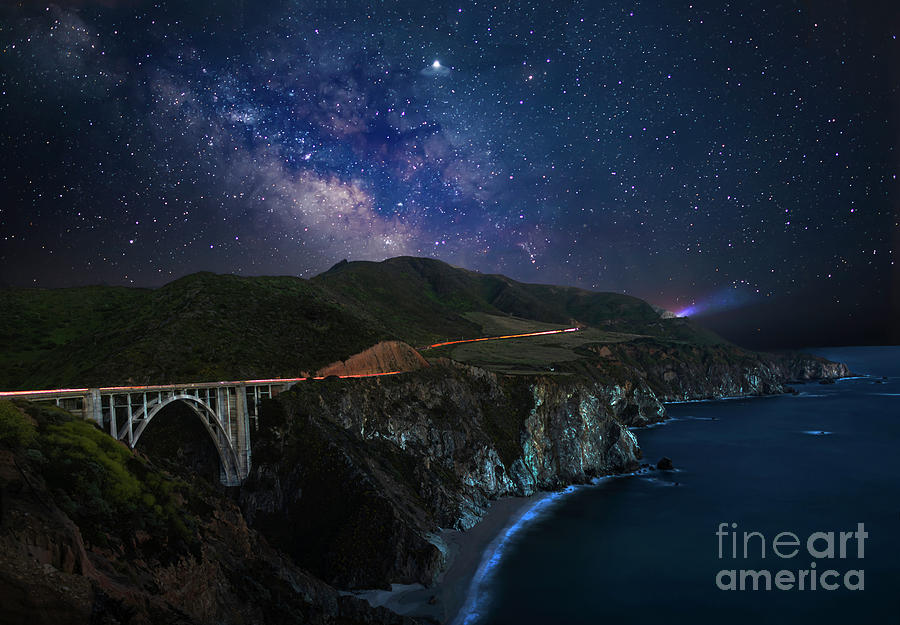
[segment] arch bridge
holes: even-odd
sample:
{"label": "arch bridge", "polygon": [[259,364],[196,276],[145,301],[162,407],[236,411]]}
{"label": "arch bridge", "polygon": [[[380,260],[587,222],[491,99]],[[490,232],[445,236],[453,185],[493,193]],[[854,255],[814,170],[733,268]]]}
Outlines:
{"label": "arch bridge", "polygon": [[[159,412],[168,405],[178,401],[186,403],[200,419],[216,446],[220,460],[220,480],[228,486],[239,485],[249,474],[252,460],[251,431],[257,430],[260,401],[271,398],[299,382],[325,379],[326,375],[317,377],[284,378],[142,386],[124,386],[0,392],[0,399],[23,399],[33,401],[55,401],[56,405],[92,421],[116,439],[125,442],[133,449],[148,425]],[[399,371],[334,376],[341,378],[363,378],[399,374]]]}
{"label": "arch bridge", "polygon": [[23,399],[35,401],[54,401],[59,406],[93,421],[112,436],[134,448],[150,422],[169,404],[180,401],[188,405],[201,421],[214,442],[220,458],[220,480],[227,485],[238,485],[248,476],[251,465],[251,431],[257,429],[260,402],[307,378],[294,378],[143,386],[128,386],[0,392],[0,399]]}

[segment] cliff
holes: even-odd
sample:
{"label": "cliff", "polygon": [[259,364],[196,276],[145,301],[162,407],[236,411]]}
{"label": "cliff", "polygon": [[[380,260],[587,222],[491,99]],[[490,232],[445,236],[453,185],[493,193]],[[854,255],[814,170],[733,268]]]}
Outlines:
{"label": "cliff", "polygon": [[597,358],[596,369],[601,376],[603,371],[614,371],[619,376],[642,380],[652,389],[661,401],[678,401],[784,393],[786,384],[820,379],[844,377],[851,374],[845,364],[832,362],[820,357],[797,353],[784,353],[774,354],[754,352],[727,345],[707,346],[659,342],[645,339],[639,341],[591,347]]}
{"label": "cliff", "polygon": [[[237,505],[202,480],[189,483],[161,471],[93,427],[55,410],[30,406],[28,417],[5,401],[0,404],[0,619],[5,624],[49,625],[66,624],[228,624],[257,623],[353,625],[358,624],[413,625],[415,621],[341,594],[292,562],[247,525]],[[9,436],[11,423],[22,436]],[[79,453],[90,448],[89,457]]]}
{"label": "cliff", "polygon": [[[547,374],[507,375],[440,358],[429,366],[397,376],[302,383],[263,404],[254,441],[252,474],[238,490],[228,494],[196,477],[175,477],[83,421],[52,407],[26,406],[29,414],[0,401],[0,598],[7,623],[53,623],[413,623],[409,619],[343,595],[335,589],[384,588],[393,583],[432,583],[446,562],[447,550],[439,535],[442,528],[468,529],[478,522],[494,498],[554,489],[637,468],[641,453],[630,427],[665,419],[662,401],[777,392],[789,381],[848,375],[845,366],[801,355],[762,355],[726,346],[699,347],[638,341],[591,346],[580,359]],[[407,354],[400,346],[382,353]]]}
{"label": "cliff", "polygon": [[[241,490],[241,505],[250,523],[305,567],[338,586],[350,588],[387,587],[389,583],[431,583],[443,564],[442,546],[433,534],[440,528],[467,529],[479,520],[491,499],[508,495],[524,495],[635,468],[640,453],[634,437],[616,414],[630,402],[619,391],[574,378],[504,376],[446,361],[426,369],[396,377],[358,380],[329,380],[321,384],[298,385],[265,407],[254,449],[254,469]],[[661,406],[651,397],[638,408],[648,420],[661,417]]]}
{"label": "cliff", "polygon": [[628,471],[637,467],[641,452],[629,427],[665,419],[663,401],[782,392],[786,381],[847,375],[847,367],[813,357],[761,355],[726,347],[691,351],[689,347],[630,351],[624,345],[615,352],[607,348],[594,366],[579,360],[580,372],[567,375],[504,375],[446,360],[404,376],[298,385],[265,406],[254,445],[254,467],[239,496],[248,522],[305,568],[340,588],[387,588],[390,583],[432,583],[445,562],[444,547],[437,535],[441,528],[468,529],[482,517],[490,500],[509,495],[521,496],[589,481],[598,476]]}

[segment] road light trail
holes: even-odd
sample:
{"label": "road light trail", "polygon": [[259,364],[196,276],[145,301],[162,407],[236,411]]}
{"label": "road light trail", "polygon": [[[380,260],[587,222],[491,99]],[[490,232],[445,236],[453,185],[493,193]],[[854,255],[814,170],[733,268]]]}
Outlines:
{"label": "road light trail", "polygon": [[31,390],[9,391],[0,392],[0,398],[7,398],[12,399],[26,395],[30,396],[53,395],[70,394],[77,395],[81,395],[88,392],[91,389],[85,388],[76,389],[59,389],[37,390]]}
{"label": "road light trail", "polygon": [[[307,381],[318,381],[333,377],[344,379],[353,379],[397,375],[406,371],[392,371],[386,372],[304,377],[294,378],[276,378],[213,382],[181,383],[162,385],[146,385],[103,387],[98,388],[102,392],[141,392],[170,389],[174,387],[200,387],[213,388],[221,386],[276,384],[283,384]],[[568,328],[500,336],[458,340],[442,342],[430,345],[427,349],[460,344],[506,339],[552,335],[580,331],[581,327]],[[63,389],[0,391],[0,399],[30,398],[37,399],[43,396],[70,394],[77,396],[90,392],[90,388],[68,388]]]}
{"label": "road light trail", "polygon": [[527,337],[549,335],[579,331],[581,327],[572,327],[570,328],[544,331],[527,333],[470,339],[443,342],[430,345],[428,349],[452,345],[476,342]]}
{"label": "road light trail", "polygon": [[[277,378],[213,382],[179,383],[160,385],[147,385],[99,387],[100,393],[121,392],[141,392],[170,390],[177,387],[194,388],[212,388],[229,386],[246,385],[286,384],[307,381],[320,381],[332,377],[347,379],[387,376],[404,373],[404,371],[385,372],[323,376],[314,376],[294,378]],[[20,398],[39,399],[44,396],[55,396],[69,394],[73,396],[80,396],[89,393],[91,388],[67,388],[63,389],[0,391],[0,399],[13,399]]]}

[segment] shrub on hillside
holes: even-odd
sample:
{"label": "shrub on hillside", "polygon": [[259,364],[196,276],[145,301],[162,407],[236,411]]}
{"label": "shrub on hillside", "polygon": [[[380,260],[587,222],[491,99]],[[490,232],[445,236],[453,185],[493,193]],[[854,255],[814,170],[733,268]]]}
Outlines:
{"label": "shrub on hillside", "polygon": [[0,444],[15,449],[25,447],[31,444],[36,436],[36,429],[28,417],[11,402],[0,399]]}

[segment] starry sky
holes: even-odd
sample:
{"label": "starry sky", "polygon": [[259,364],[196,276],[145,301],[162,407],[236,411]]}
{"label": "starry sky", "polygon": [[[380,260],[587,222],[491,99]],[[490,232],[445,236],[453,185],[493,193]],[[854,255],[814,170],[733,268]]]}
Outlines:
{"label": "starry sky", "polygon": [[400,255],[425,256],[521,280],[624,292],[698,319],[748,346],[897,341],[900,228],[897,197],[900,60],[898,13],[891,2],[656,1],[652,2],[407,2],[198,0],[190,2],[83,0],[62,3],[10,2],[0,6],[0,284],[52,287],[103,283],[154,287],[195,271],[313,276],[341,260],[377,260]]}

